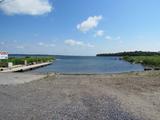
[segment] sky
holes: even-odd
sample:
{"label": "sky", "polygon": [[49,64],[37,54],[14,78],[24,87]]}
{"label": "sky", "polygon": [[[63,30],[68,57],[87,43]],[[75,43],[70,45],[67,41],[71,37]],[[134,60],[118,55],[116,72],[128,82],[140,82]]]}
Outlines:
{"label": "sky", "polygon": [[145,51],[160,51],[160,0],[5,0],[0,3],[0,51],[6,51],[10,53],[27,54],[42,54],[65,55],[95,55],[98,53],[109,53],[140,50]]}

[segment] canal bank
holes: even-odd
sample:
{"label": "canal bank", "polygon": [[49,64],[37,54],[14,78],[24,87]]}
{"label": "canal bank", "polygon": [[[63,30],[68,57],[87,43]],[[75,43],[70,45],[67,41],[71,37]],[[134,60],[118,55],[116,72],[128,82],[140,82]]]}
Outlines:
{"label": "canal bank", "polygon": [[35,69],[38,68],[46,66],[51,65],[55,59],[54,58],[50,56],[40,57],[35,56],[33,57],[25,56],[23,57],[10,57],[6,59],[1,59],[0,62],[0,72],[22,72]]}
{"label": "canal bank", "polygon": [[28,66],[25,65],[23,66],[24,65],[20,66],[11,68],[6,68],[1,71],[2,72],[23,72],[35,69],[49,65],[50,65],[54,62],[47,62],[43,63],[40,63],[32,65],[28,65]]}

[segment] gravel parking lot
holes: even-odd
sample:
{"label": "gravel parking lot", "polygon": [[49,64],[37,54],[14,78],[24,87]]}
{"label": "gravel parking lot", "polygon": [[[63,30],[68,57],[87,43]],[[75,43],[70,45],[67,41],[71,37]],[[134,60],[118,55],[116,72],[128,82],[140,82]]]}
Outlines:
{"label": "gravel parking lot", "polygon": [[160,104],[159,100],[160,96],[160,91],[159,87],[160,83],[159,78],[160,78],[160,74],[156,72],[157,73],[132,73],[120,74],[98,75],[54,75],[46,77],[45,78],[27,83],[14,85],[0,85],[0,119],[3,120],[144,120],[158,120],[160,117]]}

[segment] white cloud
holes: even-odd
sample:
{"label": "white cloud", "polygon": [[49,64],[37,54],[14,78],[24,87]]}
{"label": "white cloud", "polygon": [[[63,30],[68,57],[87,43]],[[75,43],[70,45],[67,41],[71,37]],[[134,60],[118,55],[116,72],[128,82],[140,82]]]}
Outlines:
{"label": "white cloud", "polygon": [[105,37],[106,40],[112,40],[112,37],[108,35],[108,36]]}
{"label": "white cloud", "polygon": [[119,36],[114,39],[116,40],[120,40],[122,38]]}
{"label": "white cloud", "polygon": [[45,44],[43,42],[39,42],[38,44],[39,46],[43,46]]}
{"label": "white cloud", "polygon": [[104,31],[102,30],[98,30],[95,34],[95,36],[100,37],[102,37],[104,35]]}
{"label": "white cloud", "polygon": [[83,46],[83,42],[70,39],[66,40],[65,39],[65,44],[71,46]]}
{"label": "white cloud", "polygon": [[112,37],[108,35],[104,38],[107,40],[117,40],[115,41],[121,40],[121,37],[120,36],[114,37]]}
{"label": "white cloud", "polygon": [[70,46],[74,46],[87,47],[93,48],[95,46],[89,43],[87,43],[87,44],[81,41],[73,40],[74,39],[69,39],[64,41],[65,44]]}
{"label": "white cloud", "polygon": [[4,42],[0,42],[0,45],[5,45],[5,43]]}
{"label": "white cloud", "polygon": [[38,37],[40,35],[38,33],[34,33],[33,35],[34,37]]}
{"label": "white cloud", "polygon": [[16,46],[17,49],[24,49],[24,46]]}
{"label": "white cloud", "polygon": [[44,47],[55,47],[55,44],[51,43],[52,44],[48,44],[41,42],[39,42],[38,45]]}
{"label": "white cloud", "polygon": [[77,25],[77,29],[81,31],[82,32],[86,32],[98,26],[99,22],[102,18],[102,16],[94,16],[92,17],[91,15],[88,19]]}
{"label": "white cloud", "polygon": [[50,47],[55,47],[55,44],[49,44]]}
{"label": "white cloud", "polygon": [[4,0],[4,3],[1,3],[0,8],[2,11],[8,15],[22,14],[29,15],[43,15],[43,14],[51,12],[53,8],[51,4],[50,4],[48,0],[9,0],[5,2]]}
{"label": "white cloud", "polygon": [[92,48],[96,47],[95,46],[89,43],[85,46]]}
{"label": "white cloud", "polygon": [[121,40],[118,42],[122,44],[124,42]]}

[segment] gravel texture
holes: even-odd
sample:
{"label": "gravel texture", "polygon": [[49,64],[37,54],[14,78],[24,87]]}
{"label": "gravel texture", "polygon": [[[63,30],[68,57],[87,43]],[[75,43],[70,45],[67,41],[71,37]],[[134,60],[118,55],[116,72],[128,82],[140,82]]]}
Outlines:
{"label": "gravel texture", "polygon": [[13,85],[22,84],[33,81],[45,78],[47,75],[43,74],[34,74],[20,73],[0,73],[0,85]]}
{"label": "gravel texture", "polygon": [[[138,90],[141,85],[140,81],[144,81],[154,77],[155,81],[159,80],[159,75],[155,76],[146,74],[148,75],[127,74],[119,75],[114,74],[112,75],[55,75],[41,80],[33,81],[29,83],[14,85],[0,85],[0,120],[144,120],[158,120],[160,112],[158,108],[157,96],[152,96],[152,98],[157,101],[152,105],[152,100],[146,98],[150,98],[150,91],[146,90],[143,83],[143,94],[139,95],[142,91]],[[131,80],[133,79],[135,83],[127,82],[129,76]],[[150,113],[148,113],[147,109],[151,109]],[[137,95],[137,90],[139,92]]]}

